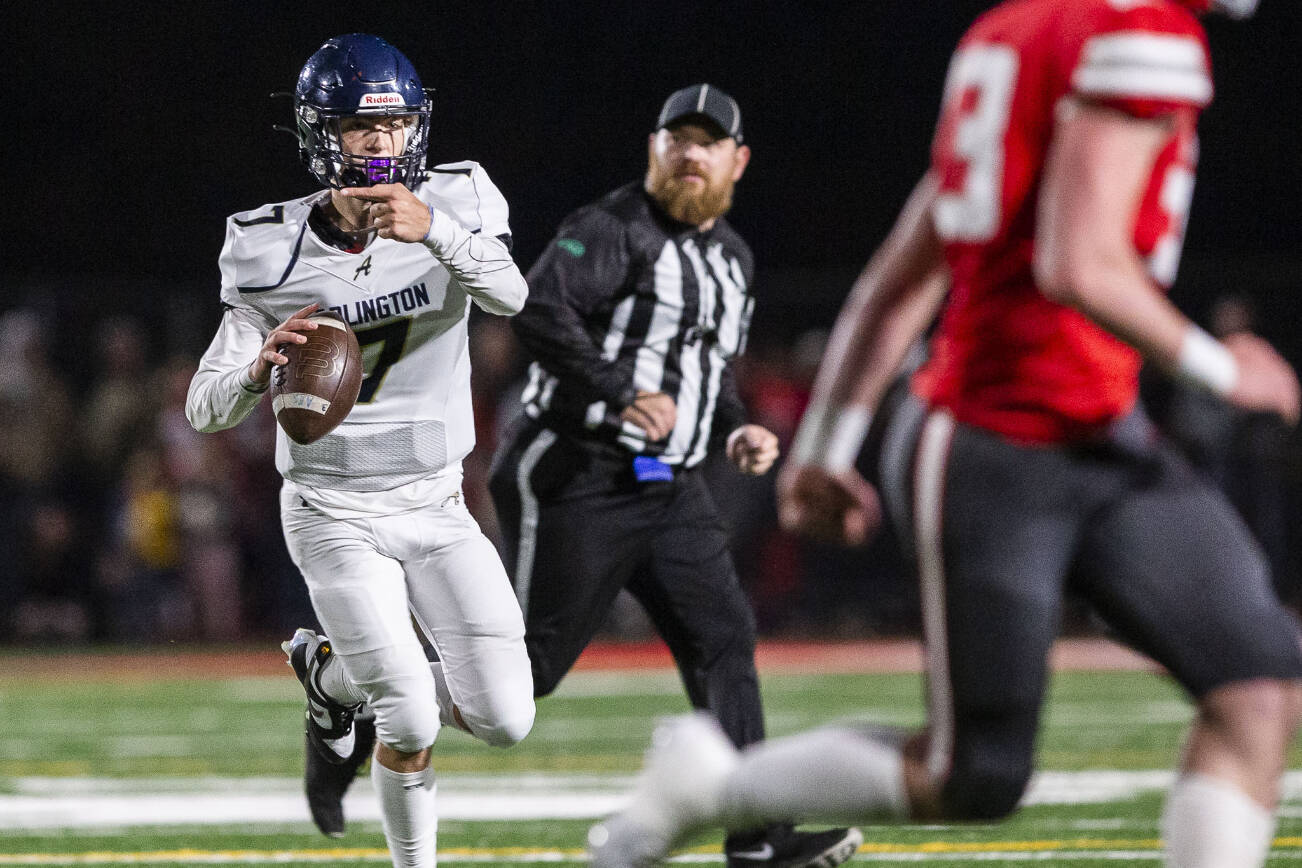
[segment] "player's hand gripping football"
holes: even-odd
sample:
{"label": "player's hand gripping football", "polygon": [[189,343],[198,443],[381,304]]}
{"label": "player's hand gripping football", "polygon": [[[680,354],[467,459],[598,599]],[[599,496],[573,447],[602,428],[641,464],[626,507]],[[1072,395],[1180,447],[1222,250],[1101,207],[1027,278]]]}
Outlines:
{"label": "player's hand gripping football", "polygon": [[279,346],[289,343],[306,343],[307,337],[299,332],[316,329],[319,325],[305,318],[319,309],[318,303],[313,303],[298,310],[268,334],[254,362],[250,365],[249,372],[250,379],[257,384],[268,384],[273,366],[288,364],[288,359],[278,351]]}
{"label": "player's hand gripping football", "polygon": [[771,431],[757,424],[747,424],[741,426],[732,432],[727,439],[725,451],[728,458],[740,472],[750,475],[762,475],[770,469],[779,454],[778,438]]}
{"label": "player's hand gripping football", "polygon": [[668,437],[676,423],[676,404],[671,396],[662,392],[639,391],[633,403],[626,406],[620,415],[621,419],[643,429],[646,433],[649,441],[656,442]]}
{"label": "player's hand gripping football", "polygon": [[341,195],[371,203],[365,210],[368,223],[361,231],[374,231],[379,237],[406,242],[419,242],[424,240],[429,233],[432,217],[428,206],[402,184],[378,184],[370,187],[353,187],[340,190]]}
{"label": "player's hand gripping football", "polygon": [[850,469],[834,473],[817,465],[788,463],[778,476],[778,509],[780,521],[784,529],[821,541],[853,546],[866,543],[881,525],[882,511],[877,493],[857,471]]}
{"label": "player's hand gripping football", "polygon": [[1244,409],[1277,413],[1290,425],[1297,425],[1302,405],[1298,377],[1292,368],[1265,339],[1249,333],[1227,335],[1223,342],[1237,361],[1239,372],[1238,382],[1228,397],[1230,402]]}

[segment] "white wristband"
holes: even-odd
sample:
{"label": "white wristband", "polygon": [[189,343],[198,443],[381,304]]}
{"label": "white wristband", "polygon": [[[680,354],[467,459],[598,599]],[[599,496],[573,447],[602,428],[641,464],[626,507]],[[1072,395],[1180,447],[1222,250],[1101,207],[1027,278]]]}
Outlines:
{"label": "white wristband", "polygon": [[427,205],[431,219],[429,229],[423,241],[436,255],[446,252],[455,243],[457,226],[453,220],[441,211],[432,205]]}
{"label": "white wristband", "polygon": [[802,419],[792,447],[792,460],[798,464],[814,464],[834,473],[853,468],[872,420],[872,414],[866,407],[855,405],[835,407],[819,402],[810,406]]}
{"label": "white wristband", "polygon": [[1225,345],[1197,326],[1190,326],[1184,334],[1176,364],[1176,370],[1180,378],[1203,387],[1217,395],[1224,396],[1233,390],[1239,379],[1238,364]]}

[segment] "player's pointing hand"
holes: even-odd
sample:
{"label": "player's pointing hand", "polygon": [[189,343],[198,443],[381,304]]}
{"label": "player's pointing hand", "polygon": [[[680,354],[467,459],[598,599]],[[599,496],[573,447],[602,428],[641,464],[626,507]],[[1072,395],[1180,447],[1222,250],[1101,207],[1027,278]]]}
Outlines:
{"label": "player's pointing hand", "polygon": [[375,231],[379,237],[406,242],[419,242],[424,240],[429,232],[432,220],[431,208],[402,184],[380,184],[369,187],[358,187],[344,188],[338,192],[343,196],[371,203],[366,211],[371,223],[364,229]]}

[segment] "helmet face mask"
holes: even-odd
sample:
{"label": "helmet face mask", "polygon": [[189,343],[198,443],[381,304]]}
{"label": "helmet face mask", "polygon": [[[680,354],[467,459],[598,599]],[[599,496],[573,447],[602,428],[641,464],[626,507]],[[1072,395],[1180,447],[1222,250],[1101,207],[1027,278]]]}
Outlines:
{"label": "helmet face mask", "polygon": [[[337,188],[397,182],[412,189],[422,181],[428,144],[431,104],[414,68],[402,53],[380,38],[364,34],[351,34],[328,40],[302,67],[294,93],[294,109],[300,157],[310,172],[324,186]],[[353,117],[369,119],[400,117],[411,119],[402,127],[403,143],[399,153],[389,156],[347,153],[344,149],[343,123]]]}
{"label": "helmet face mask", "polygon": [[1245,19],[1251,17],[1259,4],[1259,0],[1179,0],[1185,5],[1200,13],[1209,12],[1217,12],[1235,19]]}
{"label": "helmet face mask", "polygon": [[1210,5],[1212,9],[1223,13],[1230,17],[1238,19],[1246,19],[1254,13],[1258,4],[1259,0],[1211,0]]}

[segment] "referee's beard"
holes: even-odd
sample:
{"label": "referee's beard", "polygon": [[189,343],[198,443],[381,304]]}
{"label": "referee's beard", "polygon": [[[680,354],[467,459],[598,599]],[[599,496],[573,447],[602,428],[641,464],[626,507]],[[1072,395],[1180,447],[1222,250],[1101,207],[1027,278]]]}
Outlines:
{"label": "referee's beard", "polygon": [[735,182],[728,176],[721,180],[711,179],[706,168],[697,168],[696,173],[706,180],[705,186],[695,185],[675,176],[670,168],[660,161],[652,150],[644,185],[645,189],[668,215],[679,222],[699,226],[726,214],[731,208]]}

